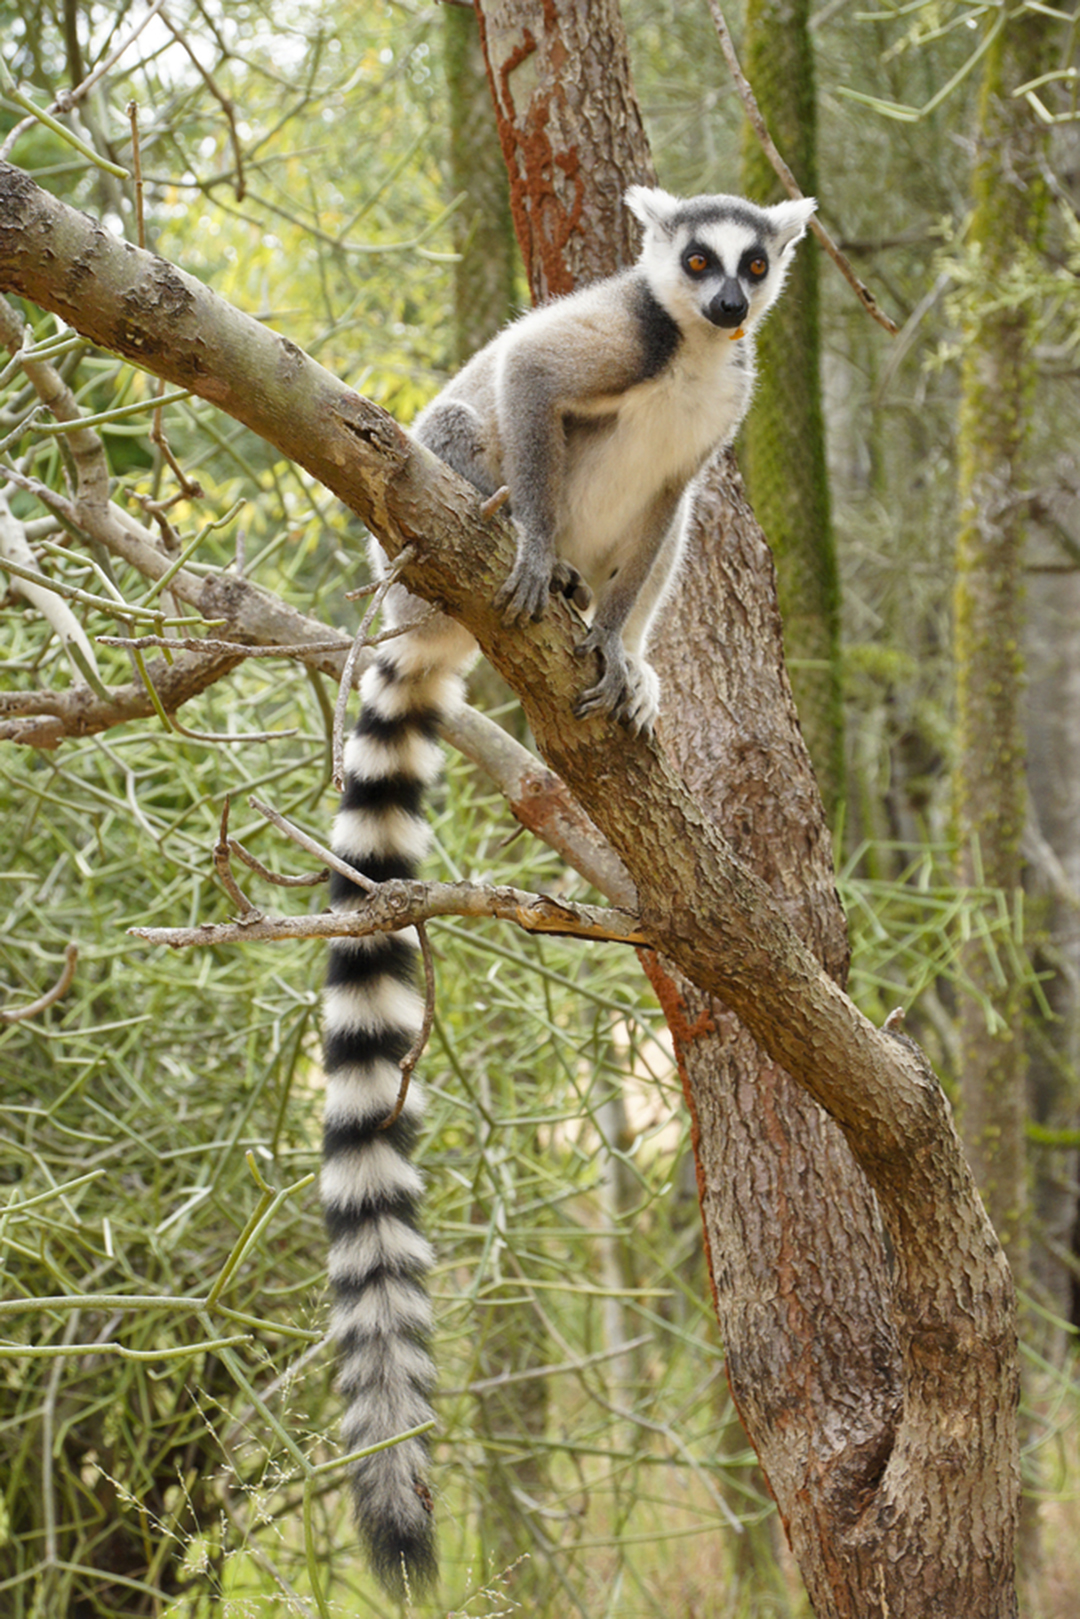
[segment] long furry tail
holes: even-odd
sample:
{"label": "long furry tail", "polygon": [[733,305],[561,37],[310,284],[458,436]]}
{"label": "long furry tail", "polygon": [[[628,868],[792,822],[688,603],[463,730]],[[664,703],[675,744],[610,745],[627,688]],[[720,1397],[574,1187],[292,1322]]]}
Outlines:
{"label": "long furry tail", "polygon": [[[414,1078],[400,1119],[387,1129],[380,1128],[397,1103],[401,1061],[419,1032],[424,1004],[416,986],[416,947],[409,932],[333,943],[324,1006],[326,1090],[322,1194],[330,1245],[329,1274],[336,1297],[333,1318],[346,1409],[341,1435],[348,1451],[378,1444],[430,1420],[435,1371],[428,1349],[433,1316],[424,1281],[433,1254],[418,1225],[423,1179],[411,1158],[423,1114],[422,1088]],[[373,881],[413,876],[430,840],[421,809],[424,793],[441,771],[437,726],[461,701],[462,677],[474,644],[458,626],[439,617],[389,642],[362,679],[362,716],[345,752],[346,783],[333,834],[334,851]],[[374,1572],[392,1594],[431,1583],[436,1573],[433,1503],[427,1481],[428,1445],[421,1436],[392,1445],[353,1465],[352,1483],[357,1524]],[[363,891],[340,875],[331,875],[331,902],[334,909],[354,908]],[[394,620],[416,604],[395,589]]]}

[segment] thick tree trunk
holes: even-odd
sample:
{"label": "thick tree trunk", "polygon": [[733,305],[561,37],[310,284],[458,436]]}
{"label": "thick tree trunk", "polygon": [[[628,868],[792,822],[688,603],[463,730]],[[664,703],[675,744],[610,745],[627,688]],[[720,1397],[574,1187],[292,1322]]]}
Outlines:
{"label": "thick tree trunk", "polygon": [[[892,1285],[874,1198],[836,1127],[730,1013],[655,955],[645,962],[672,1029],[694,1127],[706,1245],[732,1389],[769,1479],[817,1613],[926,1615],[944,1590],[960,1612],[1011,1613],[1016,1460],[1011,1449],[991,1500],[971,1511],[980,1535],[997,1536],[999,1556],[983,1563],[962,1536],[948,1539],[948,1501],[908,1473],[910,1453],[935,1452],[933,1403],[903,1420],[905,1342],[893,1319]],[[832,878],[831,850],[822,807],[786,680],[771,559],[730,464],[718,469],[698,507],[697,542],[653,650],[668,693],[661,735],[686,780],[744,860],[765,879],[800,933],[840,983],[847,973],[846,933]],[[581,96],[591,65],[575,56],[574,99],[596,106],[610,78],[625,109],[630,74],[609,7],[576,0],[553,9],[515,5],[512,30],[484,29],[493,86],[505,83],[526,39],[538,65],[525,100],[497,99],[504,151],[512,162],[538,123],[548,135],[539,186],[523,173],[516,192],[566,245],[564,258],[573,282],[627,261],[622,235],[611,229],[609,189],[565,192],[564,224],[553,227],[549,176],[567,172],[608,174],[612,150],[595,150],[593,124],[577,121],[563,90],[562,61],[594,27],[602,31],[606,51],[591,96]],[[789,592],[800,656],[828,667],[807,672],[806,699],[831,792],[841,788],[836,573],[830,532],[818,373],[816,261],[808,252],[800,257],[790,316],[760,387],[775,389],[768,430],[799,395],[799,434],[780,434],[772,506],[797,584]],[[613,124],[625,181],[653,176],[635,117]],[[810,105],[779,131],[814,180],[812,74],[804,74]],[[1010,1449],[1016,1372],[1004,1340],[991,1359],[991,1379],[1007,1377],[1006,1413],[992,1438]],[[927,1556],[917,1576],[885,1549],[911,1535],[919,1522]],[[566,274],[547,265],[539,290],[566,286]],[[480,2],[483,13],[502,18],[506,7]],[[555,100],[562,115],[553,121],[544,112]]]}
{"label": "thick tree trunk", "polygon": [[[850,1611],[837,1603],[835,1570],[851,1557],[844,1514],[822,1511],[823,1502],[870,1502],[894,1443],[901,1396],[899,1349],[892,1323],[888,1270],[873,1196],[836,1127],[778,1065],[769,1061],[736,1017],[655,960],[649,972],[671,1022],[694,1125],[707,1253],[732,1392],[775,1495],[783,1523],[818,1614]],[[665,723],[664,738],[688,782],[744,859],[767,881],[800,933],[838,981],[847,973],[846,929],[834,888],[828,832],[784,670],[772,559],[729,459],[699,503],[697,537],[665,630],[661,669],[667,681],[678,681],[677,723]],[[693,621],[702,601],[716,604],[717,622],[709,634]]]}
{"label": "thick tree trunk", "polygon": [[[1073,1249],[1080,1161],[1076,1143],[1080,1111],[1074,1076],[1080,1069],[1080,933],[1077,904],[1080,893],[1080,820],[1075,795],[1080,777],[1080,574],[1057,571],[1067,560],[1064,548],[1043,540],[1038,555],[1055,571],[1039,572],[1028,580],[1027,687],[1025,702],[1031,846],[1025,844],[1028,909],[1038,931],[1037,966],[1048,975],[1042,986],[1055,1018],[1051,1022],[1040,1016],[1027,1031],[1029,1046],[1028,1096],[1032,1117],[1043,1130],[1059,1136],[1060,1146],[1043,1140],[1035,1148],[1032,1180],[1036,1238],[1032,1245],[1032,1284],[1060,1320],[1080,1326],[1080,1277],[1062,1260]],[[1043,1324],[1042,1342],[1056,1362],[1069,1352],[1069,1343],[1062,1329]]]}

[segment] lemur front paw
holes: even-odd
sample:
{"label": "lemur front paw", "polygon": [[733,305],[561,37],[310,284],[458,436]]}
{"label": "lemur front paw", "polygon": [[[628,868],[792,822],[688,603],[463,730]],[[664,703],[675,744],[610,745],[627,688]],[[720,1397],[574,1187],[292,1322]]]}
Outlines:
{"label": "lemur front paw", "polygon": [[641,658],[625,651],[618,636],[593,628],[576,650],[576,656],[583,657],[594,650],[600,655],[601,677],[597,684],[583,692],[575,704],[575,717],[582,718],[594,713],[607,713],[636,734],[651,735],[660,707],[660,682],[655,670]]}
{"label": "lemur front paw", "polygon": [[546,608],[553,572],[551,562],[546,554],[520,548],[514,567],[494,597],[494,606],[507,625],[513,626],[527,619],[538,622],[543,616]]}

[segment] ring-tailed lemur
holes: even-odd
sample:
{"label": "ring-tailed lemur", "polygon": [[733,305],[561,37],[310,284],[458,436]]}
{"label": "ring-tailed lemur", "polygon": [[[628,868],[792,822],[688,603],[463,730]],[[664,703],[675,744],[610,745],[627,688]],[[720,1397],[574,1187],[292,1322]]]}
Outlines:
{"label": "ring-tailed lemur", "polygon": [[[691,482],[715,448],[731,442],[750,400],[754,371],[752,330],[779,294],[790,258],[816,204],[808,198],[765,208],[725,195],[679,200],[661,191],[632,186],[625,200],[644,226],[643,248],[635,267],[522,316],[479,352],[419,416],[412,434],[488,496],[506,484],[517,538],[517,559],[496,600],[508,623],[541,618],[550,590],[594,606],[578,654],[598,654],[600,678],[578,698],[577,714],[607,713],[634,731],[649,732],[658,712],[659,682],[643,656],[648,633],[678,563]],[[427,1349],[432,1314],[423,1281],[432,1254],[417,1221],[422,1178],[410,1159],[423,1108],[415,1080],[401,1118],[383,1130],[399,1091],[399,1063],[419,1030],[423,1004],[414,983],[415,949],[408,936],[392,934],[333,944],[325,1002],[326,1111],[322,1192],[328,1229],[341,1388],[348,1402],[342,1435],[349,1450],[383,1442],[430,1419],[434,1369]],[[475,644],[466,630],[440,615],[384,644],[361,684],[363,712],[345,753],[346,787],[332,837],[335,852],[373,880],[413,875],[428,843],[420,799],[439,771],[438,725],[459,703]],[[352,1471],[356,1517],[374,1569],[391,1591],[432,1578],[436,1561],[425,1441],[414,1437],[360,1461]],[[394,584],[383,612],[389,626],[409,622],[422,605]],[[361,892],[341,876],[332,877],[332,905],[348,910]]]}

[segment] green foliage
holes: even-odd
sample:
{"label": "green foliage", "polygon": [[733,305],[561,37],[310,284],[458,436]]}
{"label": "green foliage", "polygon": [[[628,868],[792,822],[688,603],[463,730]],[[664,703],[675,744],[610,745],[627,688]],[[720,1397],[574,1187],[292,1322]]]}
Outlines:
{"label": "green foliage", "polygon": [[[282,698],[245,674],[236,695],[250,717],[282,719],[286,702],[308,734],[233,754],[139,731],[11,762],[5,773],[5,978],[11,1006],[46,988],[69,937],[81,944],[75,990],[51,1012],[3,1031],[5,1176],[2,1438],[8,1531],[0,1584],[7,1612],[129,1613],[153,1590],[177,1614],[199,1614],[212,1591],[239,1599],[274,1589],[299,1612],[312,1611],[314,1576],[329,1612],[382,1610],[355,1565],[341,1496],[328,1346],[321,1342],[324,1255],[313,1187],[320,1101],[315,1056],[318,950],[263,946],[164,959],[127,938],[135,922],[214,918],[224,907],[207,875],[220,794],[272,779],[277,803],[303,809],[320,755],[317,710],[302,682]],[[678,1086],[626,956],[451,925],[438,930],[440,1024],[423,1072],[434,1101],[426,1161],[441,1261],[434,1281],[443,1374],[439,1454],[446,1590],[457,1604],[487,1579],[482,1504],[490,1459],[473,1425],[477,1311],[493,1299],[507,1329],[524,1313],[543,1325],[556,1408],[547,1439],[546,1541],[531,1552],[588,1613],[616,1575],[647,1596],[668,1589],[654,1521],[659,1494],[669,1503],[668,1531],[697,1537],[687,1591],[706,1580],[720,1488],[746,1471],[746,1458],[716,1459],[727,1411],[692,1202],[672,1197],[672,1177],[687,1144]],[[564,880],[553,858],[523,845],[508,859],[506,814],[461,765],[453,770],[438,821],[441,866],[475,876],[496,860],[505,879],[554,887]],[[630,1137],[609,1143],[602,1105],[630,1074]],[[626,1169],[631,1193],[613,1205],[604,1184],[613,1160]],[[272,861],[256,829],[238,833]],[[743,1483],[744,1510],[766,1510]]]}
{"label": "green foliage", "polygon": [[[1011,895],[988,885],[961,886],[955,881],[956,847],[926,843],[884,849],[864,845],[856,849],[838,874],[838,887],[849,922],[853,953],[849,992],[864,1012],[879,1025],[897,1005],[914,1016],[909,1029],[930,1049],[937,1073],[948,1079],[956,1078],[948,1012],[961,995],[978,1001],[991,1032],[1001,1025],[993,997],[970,970],[972,946],[991,984],[1019,981],[1045,1017],[1051,1016],[1041,989],[1042,977],[1029,956],[1034,934],[1027,921],[1022,891]],[[898,878],[867,874],[868,856],[879,862],[884,853],[904,862]]]}

